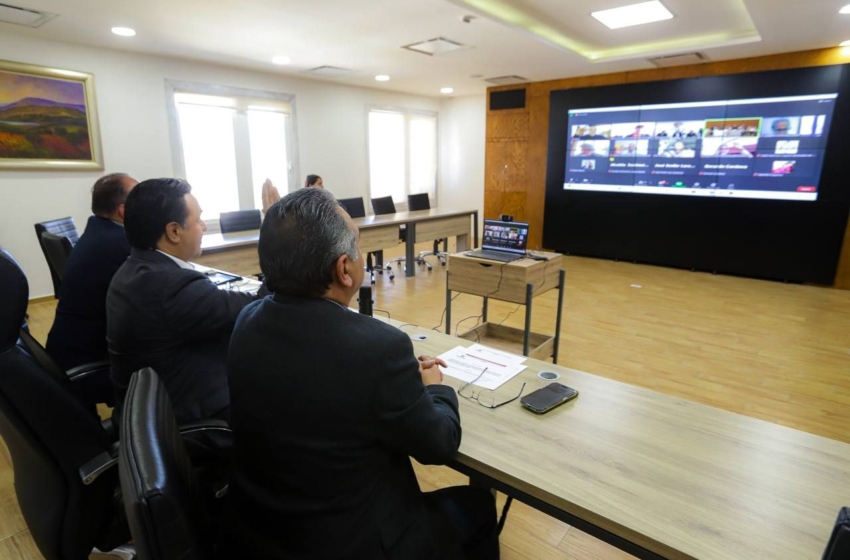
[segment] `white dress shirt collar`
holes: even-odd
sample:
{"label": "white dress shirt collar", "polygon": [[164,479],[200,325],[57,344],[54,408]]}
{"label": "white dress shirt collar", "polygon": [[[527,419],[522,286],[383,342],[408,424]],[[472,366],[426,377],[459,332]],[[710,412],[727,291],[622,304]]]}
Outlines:
{"label": "white dress shirt collar", "polygon": [[156,251],[168,257],[181,267],[181,268],[193,270],[195,266],[169,254],[158,249]]}

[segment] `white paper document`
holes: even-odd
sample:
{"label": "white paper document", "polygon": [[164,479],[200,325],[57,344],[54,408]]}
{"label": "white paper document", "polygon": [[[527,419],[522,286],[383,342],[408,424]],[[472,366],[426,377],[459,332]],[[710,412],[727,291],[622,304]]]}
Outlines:
{"label": "white paper document", "polygon": [[525,358],[476,344],[467,348],[459,346],[439,356],[448,364],[448,368],[443,368],[443,373],[469,383],[477,378],[474,384],[479,387],[492,390],[496,389],[521,372],[527,367],[523,364]]}

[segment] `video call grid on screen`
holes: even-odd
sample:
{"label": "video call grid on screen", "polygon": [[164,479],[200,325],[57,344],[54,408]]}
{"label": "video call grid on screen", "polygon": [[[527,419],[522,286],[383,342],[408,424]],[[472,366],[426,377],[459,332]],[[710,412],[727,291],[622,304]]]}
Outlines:
{"label": "video call grid on screen", "polygon": [[487,249],[492,249],[511,252],[523,255],[526,251],[528,235],[528,223],[518,222],[507,222],[491,220],[484,220],[482,248]]}
{"label": "video call grid on screen", "polygon": [[571,190],[811,201],[816,200],[837,93],[787,97],[581,109],[569,109],[567,155],[564,189]]}

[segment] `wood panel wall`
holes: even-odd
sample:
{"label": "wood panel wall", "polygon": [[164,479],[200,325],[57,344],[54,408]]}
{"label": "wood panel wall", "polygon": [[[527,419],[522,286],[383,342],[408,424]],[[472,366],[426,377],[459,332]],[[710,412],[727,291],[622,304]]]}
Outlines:
{"label": "wood panel wall", "polygon": [[[521,86],[504,86],[488,88],[488,104],[486,134],[484,218],[496,218],[501,214],[511,214],[518,220],[531,222],[529,248],[542,249],[549,117],[549,96],[554,90],[615,85],[652,81],[657,81],[850,63],[850,49],[832,48],[669,68],[587,76],[532,83]],[[526,106],[522,109],[491,111],[489,107],[489,92],[526,88]],[[836,287],[850,290],[850,227],[849,225],[835,282]]]}

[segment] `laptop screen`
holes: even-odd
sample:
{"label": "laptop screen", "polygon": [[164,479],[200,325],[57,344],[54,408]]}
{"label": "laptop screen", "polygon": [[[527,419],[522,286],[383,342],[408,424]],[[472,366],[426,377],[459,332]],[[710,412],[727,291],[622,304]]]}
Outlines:
{"label": "laptop screen", "polygon": [[516,222],[506,222],[494,220],[484,220],[483,236],[483,241],[482,245],[484,249],[504,251],[519,254],[526,254],[528,235],[528,223]]}

